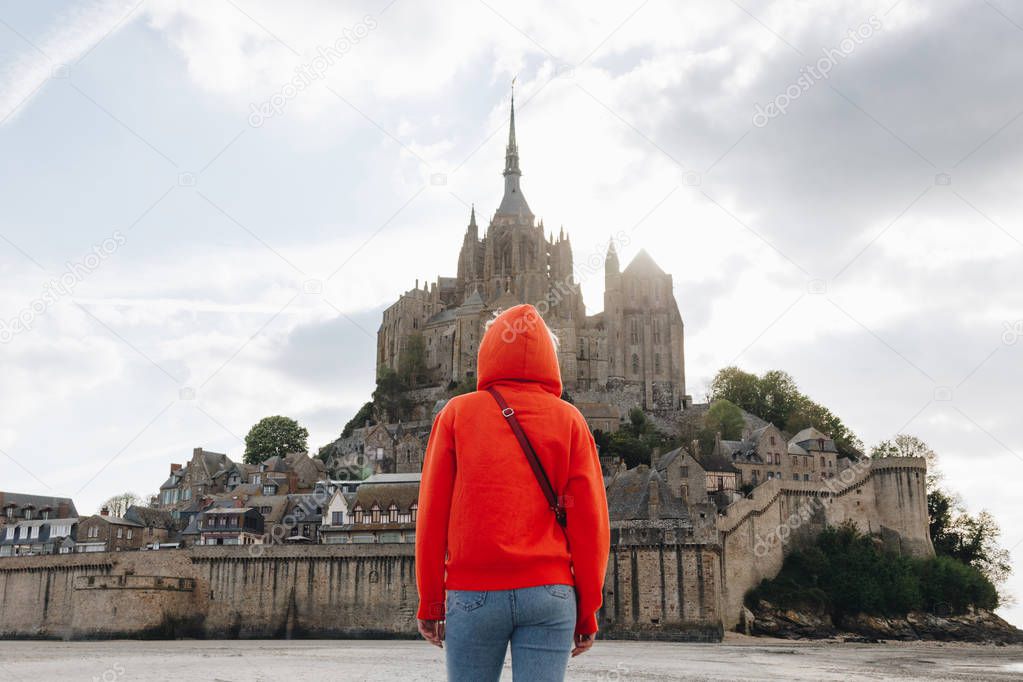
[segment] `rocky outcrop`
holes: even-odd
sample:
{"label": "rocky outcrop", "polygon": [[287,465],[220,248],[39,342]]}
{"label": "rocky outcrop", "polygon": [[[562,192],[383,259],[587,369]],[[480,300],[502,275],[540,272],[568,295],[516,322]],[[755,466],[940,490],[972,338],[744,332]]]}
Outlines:
{"label": "rocky outcrop", "polygon": [[791,639],[813,639],[830,638],[837,634],[829,614],[821,610],[806,608],[797,610],[780,608],[761,599],[752,610],[744,609],[743,616],[745,623],[744,631],[753,635],[770,636]]}
{"label": "rocky outcrop", "polygon": [[864,614],[840,619],[839,626],[841,630],[856,633],[869,638],[908,640],[926,640],[1015,644],[1023,643],[1023,632],[993,613],[982,609],[969,613],[952,616],[941,616],[919,612],[912,612],[901,618],[888,618],[868,616]]}
{"label": "rocky outcrop", "polygon": [[905,641],[926,640],[1008,644],[1023,644],[1023,632],[990,611],[979,610],[959,615],[941,616],[920,612],[911,612],[905,616],[892,618],[863,614],[841,617],[836,624],[824,610],[810,608],[796,609],[781,608],[761,599],[752,609],[745,609],[738,630],[749,634],[790,639],[823,639],[851,635],[862,640],[901,640]]}

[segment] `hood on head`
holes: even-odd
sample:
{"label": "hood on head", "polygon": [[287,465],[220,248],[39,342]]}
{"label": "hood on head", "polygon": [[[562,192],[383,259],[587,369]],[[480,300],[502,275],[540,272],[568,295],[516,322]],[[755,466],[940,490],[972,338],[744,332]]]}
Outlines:
{"label": "hood on head", "polygon": [[523,304],[508,309],[496,318],[484,335],[479,348],[477,390],[484,390],[490,385],[500,381],[525,381],[539,383],[546,391],[560,397],[563,392],[557,353],[541,315],[533,305]]}

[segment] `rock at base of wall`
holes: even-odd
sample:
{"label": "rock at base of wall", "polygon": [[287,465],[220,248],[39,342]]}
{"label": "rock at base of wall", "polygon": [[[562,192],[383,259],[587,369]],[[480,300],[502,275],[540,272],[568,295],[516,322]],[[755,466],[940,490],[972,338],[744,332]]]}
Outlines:
{"label": "rock at base of wall", "polygon": [[779,608],[764,600],[760,600],[745,619],[749,626],[749,634],[790,639],[817,639],[835,637],[836,631],[829,614],[824,611],[807,608],[799,610]]}
{"label": "rock at base of wall", "polygon": [[831,616],[822,609],[783,609],[761,599],[751,610],[744,608],[744,615],[737,629],[748,634],[793,639],[816,639],[833,638],[847,632],[867,641],[888,640],[916,641],[925,640],[1009,644],[1023,644],[1023,632],[990,611],[977,610],[961,615],[941,616],[920,612],[912,612],[903,617],[891,618],[866,614],[844,616],[833,622]]}
{"label": "rock at base of wall", "polygon": [[965,614],[950,616],[941,616],[919,612],[912,612],[901,618],[886,618],[861,615],[841,619],[839,624],[842,629],[869,637],[883,639],[956,641],[963,642],[1016,644],[1023,643],[1023,632],[993,613],[982,609]]}

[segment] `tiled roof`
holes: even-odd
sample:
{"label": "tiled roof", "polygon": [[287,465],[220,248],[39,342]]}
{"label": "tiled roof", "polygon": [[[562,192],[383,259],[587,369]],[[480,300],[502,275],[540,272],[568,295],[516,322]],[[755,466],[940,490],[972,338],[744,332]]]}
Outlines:
{"label": "tiled roof", "polygon": [[650,486],[655,486],[658,492],[658,517],[664,519],[689,519],[688,512],[682,502],[672,494],[659,472],[651,469],[645,464],[620,473],[613,478],[607,490],[609,513],[612,521],[636,520],[649,519]]}

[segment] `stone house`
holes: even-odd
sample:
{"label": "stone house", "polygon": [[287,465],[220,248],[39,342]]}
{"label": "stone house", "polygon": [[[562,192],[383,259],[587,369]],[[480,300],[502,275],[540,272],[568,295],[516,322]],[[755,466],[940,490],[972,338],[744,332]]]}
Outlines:
{"label": "stone house", "polygon": [[790,476],[791,480],[812,481],[820,481],[834,478],[839,472],[837,447],[831,438],[817,429],[810,427],[800,431],[788,442],[787,453],[791,465]]}
{"label": "stone house", "polygon": [[591,431],[599,430],[605,433],[613,433],[618,430],[621,422],[621,413],[618,407],[609,403],[593,402],[578,402],[574,404],[582,415]]}
{"label": "stone house", "polygon": [[99,514],[90,516],[79,521],[75,551],[79,553],[129,551],[138,550],[146,544],[146,528],[141,524],[126,518],[110,515],[108,509],[104,507]]}
{"label": "stone house", "polygon": [[749,486],[755,487],[765,481],[782,477],[787,469],[788,462],[782,457],[787,449],[787,441],[781,431],[771,423],[754,430],[746,430],[742,441],[723,441],[731,451],[732,463],[739,472],[739,487]]}
{"label": "stone house", "polygon": [[683,504],[695,504],[707,502],[707,473],[699,461],[690,454],[685,448],[679,447],[657,458],[655,468],[659,471],[672,495],[682,500]]}
{"label": "stone house", "polygon": [[206,496],[227,492],[229,478],[236,486],[243,482],[243,469],[224,454],[206,451],[202,448],[194,448],[191,460],[185,465],[171,463],[169,478],[161,485],[157,504],[158,508],[165,509],[176,512],[188,507],[193,500]]}

